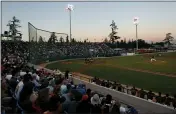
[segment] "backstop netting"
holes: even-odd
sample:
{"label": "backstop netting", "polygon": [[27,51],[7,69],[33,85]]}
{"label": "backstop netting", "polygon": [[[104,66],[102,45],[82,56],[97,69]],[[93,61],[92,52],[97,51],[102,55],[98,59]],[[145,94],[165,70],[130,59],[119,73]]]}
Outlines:
{"label": "backstop netting", "polygon": [[52,32],[40,29],[37,28],[30,23],[28,23],[29,40],[30,44],[29,51],[30,49],[29,59],[30,57],[30,62],[36,64],[42,63],[47,61],[51,61],[58,60],[58,58],[62,56],[62,51],[61,51],[57,48],[59,44],[58,42],[60,42],[64,41],[68,38],[68,34],[64,33],[60,33]]}

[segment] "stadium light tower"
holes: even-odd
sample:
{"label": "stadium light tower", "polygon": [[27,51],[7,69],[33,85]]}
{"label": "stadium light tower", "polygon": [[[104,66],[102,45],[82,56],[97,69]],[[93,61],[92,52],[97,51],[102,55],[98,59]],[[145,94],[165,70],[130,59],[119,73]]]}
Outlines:
{"label": "stadium light tower", "polygon": [[136,52],[138,49],[138,36],[137,27],[139,23],[139,18],[138,17],[134,17],[133,22],[136,27]]}
{"label": "stadium light tower", "polygon": [[71,13],[73,10],[73,5],[69,4],[68,4],[66,8],[69,12],[69,16],[70,26],[70,43],[71,41]]}

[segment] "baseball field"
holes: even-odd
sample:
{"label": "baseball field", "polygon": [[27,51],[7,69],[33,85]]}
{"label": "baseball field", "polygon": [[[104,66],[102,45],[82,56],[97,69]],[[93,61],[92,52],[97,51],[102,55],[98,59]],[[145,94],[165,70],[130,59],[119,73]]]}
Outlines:
{"label": "baseball field", "polygon": [[[59,61],[46,64],[45,65],[46,68],[53,69],[58,69],[64,72],[67,68],[68,69],[72,72],[78,73],[94,77],[94,76],[98,77],[102,79],[106,79],[120,82],[120,83],[129,85],[133,85],[139,88],[142,88],[147,90],[151,90],[155,92],[169,93],[170,95],[176,94],[176,52],[171,52],[173,53],[164,53],[160,56],[157,54],[146,54],[142,55],[117,57],[105,58],[98,58],[94,59],[92,63],[86,64],[84,59],[71,60]],[[155,56],[156,61],[152,62],[150,60],[153,55]]]}

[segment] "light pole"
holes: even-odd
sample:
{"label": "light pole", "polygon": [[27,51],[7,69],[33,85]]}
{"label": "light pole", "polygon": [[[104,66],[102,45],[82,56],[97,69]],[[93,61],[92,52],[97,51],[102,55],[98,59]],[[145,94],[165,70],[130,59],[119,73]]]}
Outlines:
{"label": "light pole", "polygon": [[133,22],[136,27],[136,52],[138,49],[138,36],[137,27],[139,22],[139,18],[138,17],[134,17]]}
{"label": "light pole", "polygon": [[70,43],[72,38],[71,35],[72,35],[71,32],[71,12],[73,9],[73,5],[69,4],[68,4],[66,8],[69,12],[69,16],[70,26]]}

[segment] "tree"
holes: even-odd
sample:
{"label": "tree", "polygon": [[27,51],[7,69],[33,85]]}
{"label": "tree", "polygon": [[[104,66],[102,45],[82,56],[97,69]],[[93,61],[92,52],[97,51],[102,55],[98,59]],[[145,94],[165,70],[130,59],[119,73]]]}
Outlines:
{"label": "tree", "polygon": [[49,37],[48,43],[53,44],[55,44],[58,40],[57,39],[57,35],[56,37],[55,32],[52,32],[50,38]]}
{"label": "tree", "polygon": [[71,41],[73,43],[77,42],[76,41],[75,38],[72,38]]}
{"label": "tree", "polygon": [[139,48],[146,48],[151,47],[149,46],[151,45],[146,42],[144,41],[146,40],[138,39],[138,44]]}
{"label": "tree", "polygon": [[122,39],[120,42],[120,48],[123,48],[124,46],[124,41]]}
{"label": "tree", "polygon": [[69,39],[67,34],[66,41],[66,43],[69,43]]}
{"label": "tree", "polygon": [[163,47],[164,46],[164,42],[157,42],[153,45],[158,45]]}
{"label": "tree", "polygon": [[167,44],[169,47],[171,45],[171,41],[173,41],[174,37],[170,36],[173,35],[171,33],[167,33],[165,39],[163,40],[165,44]]}
{"label": "tree", "polygon": [[39,42],[38,40],[39,43],[43,43],[44,41],[41,35],[39,38]]}
{"label": "tree", "polygon": [[64,41],[63,37],[61,35],[60,40],[60,42],[63,43]]}
{"label": "tree", "polygon": [[124,42],[126,45],[126,38],[124,38]]}
{"label": "tree", "polygon": [[[9,30],[8,34],[10,35],[10,33],[12,38],[13,36],[13,40],[17,40],[17,38],[20,38],[21,41],[22,36],[21,32],[17,29],[21,27],[19,24],[20,24],[20,20],[18,19],[14,16],[13,17],[11,21],[10,19],[7,25],[8,27],[9,25]],[[17,36],[18,33],[19,36]]]}
{"label": "tree", "polygon": [[108,43],[108,39],[106,37],[104,40],[105,43]]}
{"label": "tree", "polygon": [[132,42],[129,38],[128,44],[127,42],[128,48],[132,48]]}
{"label": "tree", "polygon": [[109,34],[110,41],[113,43],[118,39],[120,39],[120,37],[115,35],[117,34],[116,30],[118,29],[116,25],[115,24],[114,20],[112,20],[112,24],[110,25],[111,27],[112,32]]}

